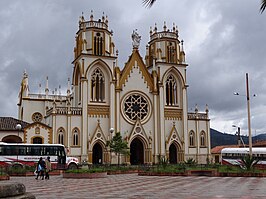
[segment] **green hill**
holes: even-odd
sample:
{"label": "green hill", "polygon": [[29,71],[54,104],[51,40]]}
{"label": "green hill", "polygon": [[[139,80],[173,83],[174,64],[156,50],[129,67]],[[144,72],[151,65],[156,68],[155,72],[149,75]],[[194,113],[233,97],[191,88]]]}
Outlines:
{"label": "green hill", "polygon": [[[238,139],[237,135],[233,134],[223,133],[211,128],[210,130],[211,142],[211,148],[216,147],[214,146],[227,145],[237,145],[238,143]],[[266,134],[260,134],[256,136],[253,136],[252,139],[253,143],[255,141],[262,140],[266,140]],[[248,136],[241,136],[245,144],[248,144]]]}

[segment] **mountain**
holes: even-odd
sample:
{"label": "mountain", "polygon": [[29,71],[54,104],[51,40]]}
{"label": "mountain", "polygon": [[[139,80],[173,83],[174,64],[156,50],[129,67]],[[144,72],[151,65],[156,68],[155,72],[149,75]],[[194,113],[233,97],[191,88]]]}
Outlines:
{"label": "mountain", "polygon": [[[238,139],[237,135],[233,134],[223,133],[211,128],[210,130],[211,142],[211,148],[216,147],[214,146],[227,145],[237,145],[238,143]],[[256,136],[253,136],[252,139],[253,143],[255,141],[262,140],[266,140],[266,134],[260,134]],[[248,144],[248,136],[241,136],[242,139],[245,144]]]}

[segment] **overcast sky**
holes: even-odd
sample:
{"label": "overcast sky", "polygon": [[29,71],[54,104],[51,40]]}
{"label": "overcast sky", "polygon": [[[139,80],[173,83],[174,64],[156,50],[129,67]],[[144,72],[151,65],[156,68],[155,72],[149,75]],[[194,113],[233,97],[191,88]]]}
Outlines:
{"label": "overcast sky", "polygon": [[[205,105],[208,104],[211,118],[211,127],[222,132],[233,133],[237,130],[232,125],[241,126],[242,134],[247,134],[247,114],[245,73],[249,73],[250,95],[257,94],[256,98],[251,98],[252,134],[266,133],[266,121],[265,116],[266,106],[266,13],[259,14],[260,0],[157,0],[153,7],[149,9],[142,6],[142,0],[60,0],[0,0],[0,107],[0,116],[11,116],[17,118],[17,107],[19,87],[24,69],[29,75],[30,92],[38,92],[38,86],[41,82],[43,93],[46,76],[49,76],[49,82],[50,92],[61,85],[63,94],[66,90],[67,80],[72,74],[73,50],[79,17],[84,11],[84,18],[88,19],[92,9],[95,19],[101,18],[103,12],[108,16],[110,29],[114,31],[114,39],[116,47],[119,51],[119,64],[122,68],[132,51],[131,34],[133,29],[137,29],[142,38],[140,48],[141,55],[145,58],[145,47],[148,41],[150,27],[157,23],[158,31],[162,30],[164,20],[170,29],[174,23],[178,26],[180,39],[183,39],[186,56],[186,60],[189,65],[187,71],[189,111],[194,111],[196,103],[200,111],[205,111]],[[239,92],[242,96],[234,96],[233,92]]]}

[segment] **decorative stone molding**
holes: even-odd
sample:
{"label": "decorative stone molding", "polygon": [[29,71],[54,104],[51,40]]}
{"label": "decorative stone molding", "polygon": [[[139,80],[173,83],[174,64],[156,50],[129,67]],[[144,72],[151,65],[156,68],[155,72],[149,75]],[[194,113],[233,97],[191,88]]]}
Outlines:
{"label": "decorative stone molding", "polygon": [[110,113],[110,107],[106,105],[100,104],[102,105],[88,105],[88,114],[90,117],[99,116],[105,117],[109,117]]}

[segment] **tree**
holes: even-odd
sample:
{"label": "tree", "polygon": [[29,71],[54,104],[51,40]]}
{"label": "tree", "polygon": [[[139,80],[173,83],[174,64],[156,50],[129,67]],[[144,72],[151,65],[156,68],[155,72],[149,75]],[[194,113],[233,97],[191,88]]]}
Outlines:
{"label": "tree", "polygon": [[261,3],[260,11],[261,13],[264,12],[264,11],[266,7],[266,0],[262,0]]}
{"label": "tree", "polygon": [[113,138],[109,141],[108,141],[106,145],[108,146],[106,147],[110,147],[110,152],[115,152],[116,155],[118,155],[118,166],[120,163],[120,157],[121,153],[123,155],[129,155],[130,153],[128,149],[129,149],[128,147],[128,143],[124,140],[123,140],[121,135],[120,132],[117,132]]}
{"label": "tree", "polygon": [[143,5],[147,7],[151,7],[155,2],[157,0],[143,0]]}

